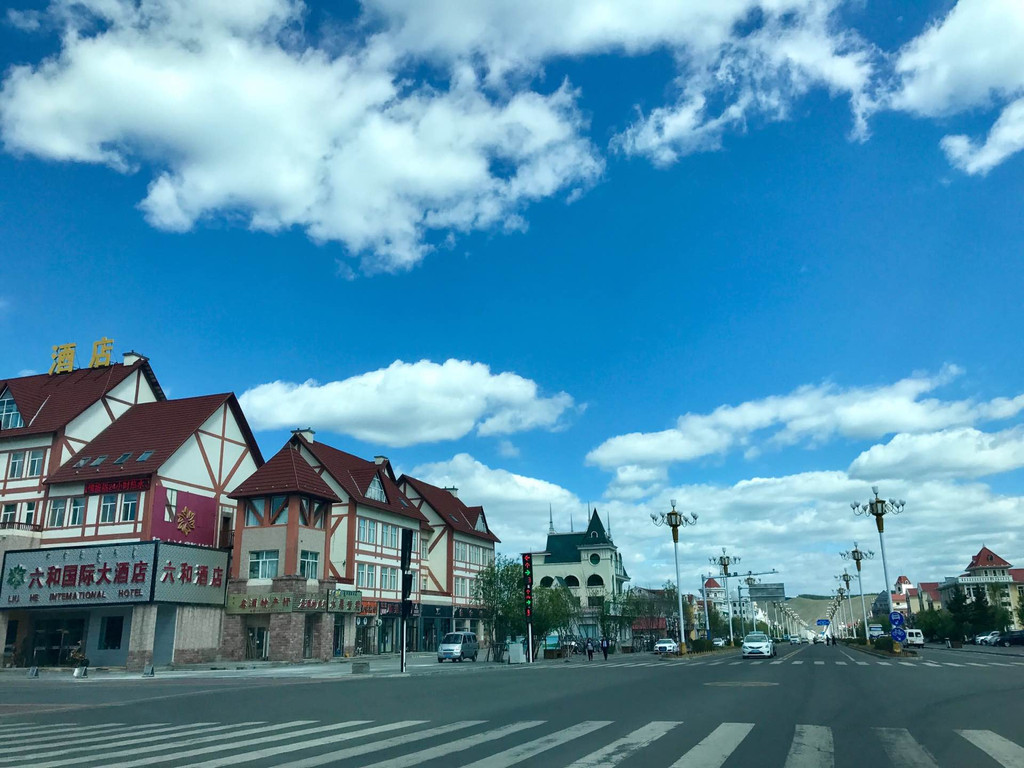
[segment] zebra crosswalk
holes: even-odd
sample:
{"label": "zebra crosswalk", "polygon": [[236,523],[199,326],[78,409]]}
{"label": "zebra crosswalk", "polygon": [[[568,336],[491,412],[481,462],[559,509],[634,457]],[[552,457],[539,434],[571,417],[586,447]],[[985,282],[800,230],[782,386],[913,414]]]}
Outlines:
{"label": "zebra crosswalk", "polygon": [[[309,768],[326,765],[358,765],[367,768],[401,768],[432,763],[450,768],[503,768],[523,764],[573,768],[613,768],[618,765],[665,766],[669,768],[722,768],[744,744],[762,748],[761,738],[775,744],[779,726],[725,721],[711,728],[690,726],[683,720],[660,720],[628,725],[608,720],[591,720],[562,724],[540,719],[500,723],[478,720],[443,722],[420,720],[377,722],[370,720],[215,723],[125,725],[106,722],[100,735],[95,727],[73,723],[46,724],[6,723],[0,733],[0,767],[57,768],[61,766],[103,766],[110,768],[163,765],[214,768],[255,763],[282,768]],[[920,742],[908,729],[887,727],[840,734],[851,743],[839,744],[848,751],[855,744],[860,751],[870,738],[893,767],[942,768],[934,754],[948,744],[947,734],[927,733],[938,745]],[[1024,764],[1024,747],[992,730],[954,730],[957,750],[949,768],[962,765],[966,753],[972,766],[1019,768]],[[838,751],[831,727],[796,723],[782,768],[834,768]],[[114,740],[108,735],[112,729],[120,735]]]}
{"label": "zebra crosswalk", "polygon": [[867,661],[853,658],[849,659],[811,660],[780,658],[743,660],[733,658],[710,660],[674,659],[658,659],[639,661],[632,660],[581,662],[561,664],[552,663],[531,665],[527,669],[549,669],[588,670],[638,668],[745,666],[800,666],[806,664],[813,666],[871,666],[939,669],[950,668],[1024,668],[1024,661],[1002,662],[956,662],[917,660],[913,661],[891,661],[870,657]]}

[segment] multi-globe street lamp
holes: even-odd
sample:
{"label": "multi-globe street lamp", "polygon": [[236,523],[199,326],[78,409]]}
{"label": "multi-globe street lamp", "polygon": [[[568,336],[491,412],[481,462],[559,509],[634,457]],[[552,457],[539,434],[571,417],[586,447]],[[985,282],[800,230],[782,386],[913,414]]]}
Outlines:
{"label": "multi-globe street lamp", "polygon": [[689,517],[685,514],[676,511],[676,499],[671,499],[671,512],[656,514],[652,513],[650,516],[655,525],[660,526],[667,525],[671,528],[673,540],[679,617],[679,641],[682,651],[685,652],[686,645],[685,634],[685,621],[684,616],[678,553],[678,528],[696,524],[699,515],[692,513]]}
{"label": "multi-globe street lamp", "polygon": [[884,542],[884,515],[889,514],[898,515],[904,510],[906,502],[902,499],[892,499],[886,500],[879,497],[878,492],[878,486],[871,486],[874,499],[870,499],[862,505],[858,502],[851,502],[851,507],[856,515],[870,515],[875,518],[879,537],[888,607],[891,614],[893,610],[892,596],[889,585],[890,584]]}
{"label": "multi-globe street lamp", "polygon": [[867,619],[866,606],[862,581],[861,566],[862,561],[866,559],[872,559],[875,554],[871,551],[865,551],[859,550],[857,542],[854,542],[854,550],[846,551],[839,554],[845,559],[851,559],[856,563],[858,584],[861,595],[864,634],[866,643],[868,640],[868,624]]}
{"label": "multi-globe street lamp", "polygon": [[[851,625],[855,627],[855,621],[853,613],[852,598],[852,594],[850,588],[850,583],[853,578],[845,569],[843,573],[836,576],[836,580],[842,581],[845,587],[847,602],[847,608]],[[856,635],[855,630],[852,634]]]}
{"label": "multi-globe street lamp", "polygon": [[729,625],[730,645],[734,645],[733,613],[731,597],[728,584],[729,571],[730,565],[740,562],[741,558],[738,556],[731,556],[727,554],[725,546],[722,549],[722,555],[709,558],[710,564],[720,566],[725,584],[726,599],[729,609]]}

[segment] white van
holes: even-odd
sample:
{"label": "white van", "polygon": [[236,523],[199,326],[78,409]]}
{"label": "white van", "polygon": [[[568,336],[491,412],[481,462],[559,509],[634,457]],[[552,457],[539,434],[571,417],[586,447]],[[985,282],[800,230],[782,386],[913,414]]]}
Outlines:
{"label": "white van", "polygon": [[479,645],[475,633],[469,632],[452,632],[445,635],[440,643],[437,654],[437,661],[440,663],[447,659],[460,662],[466,659],[471,659],[476,662],[479,650]]}
{"label": "white van", "polygon": [[905,645],[909,647],[923,647],[925,643],[923,632],[918,629],[906,629],[906,638]]}

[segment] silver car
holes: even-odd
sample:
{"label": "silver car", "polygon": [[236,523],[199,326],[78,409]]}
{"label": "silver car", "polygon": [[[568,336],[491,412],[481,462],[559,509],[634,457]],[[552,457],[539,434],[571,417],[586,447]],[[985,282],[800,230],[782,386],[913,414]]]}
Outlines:
{"label": "silver car", "polygon": [[445,635],[440,643],[437,654],[437,659],[439,663],[446,660],[461,661],[468,659],[477,660],[479,646],[476,635],[471,632],[453,632]]}
{"label": "silver car", "polygon": [[753,632],[744,637],[741,652],[742,658],[770,658],[776,655],[774,644],[770,637],[761,632]]}

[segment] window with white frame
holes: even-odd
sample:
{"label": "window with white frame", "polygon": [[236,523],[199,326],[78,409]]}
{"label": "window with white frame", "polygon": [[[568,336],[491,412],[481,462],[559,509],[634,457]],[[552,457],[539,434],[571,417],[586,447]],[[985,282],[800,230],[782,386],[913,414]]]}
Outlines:
{"label": "window with white frame", "polygon": [[245,526],[252,527],[260,526],[264,516],[265,504],[265,499],[261,498],[254,498],[246,500],[246,513]]}
{"label": "window with white frame", "polygon": [[387,498],[380,480],[379,476],[375,476],[371,482],[367,490],[366,495],[367,498],[382,502],[387,502]]}
{"label": "window with white frame", "polygon": [[85,497],[73,497],[70,501],[70,510],[68,518],[68,526],[74,526],[81,525],[84,517],[85,503]]}
{"label": "window with white frame", "polygon": [[376,537],[377,525],[376,521],[371,520],[364,518],[359,518],[357,526],[357,540],[363,543],[376,544]]}
{"label": "window with white frame", "polygon": [[102,496],[101,501],[99,523],[111,523],[115,521],[117,505],[117,494],[106,494]]}
{"label": "window with white frame", "polygon": [[17,504],[11,503],[3,504],[2,511],[0,514],[0,522],[5,523],[15,523],[17,520]]}
{"label": "window with white frame", "polygon": [[357,564],[357,587],[372,589],[376,588],[376,566],[372,564]]}
{"label": "window with white frame", "polygon": [[472,564],[481,565],[482,563],[483,551],[481,547],[475,546],[470,546],[470,561]]}
{"label": "window with white frame", "polygon": [[127,492],[122,495],[121,510],[121,515],[120,520],[123,522],[131,522],[136,521],[139,497],[139,492]]}
{"label": "window with white frame", "polygon": [[454,559],[463,562],[468,562],[468,545],[464,542],[455,541],[455,552]]}
{"label": "window with white frame", "polygon": [[165,488],[165,501],[163,515],[164,521],[173,523],[176,519],[177,499],[177,489]]}
{"label": "window with white frame", "polygon": [[381,545],[385,547],[393,548],[397,549],[399,545],[399,529],[397,526],[381,523]]}
{"label": "window with white frame", "polygon": [[380,567],[380,590],[398,590],[398,569],[384,566]]}
{"label": "window with white frame", "polygon": [[42,474],[44,454],[44,450],[39,449],[28,452],[28,468],[27,477],[38,477]]}
{"label": "window with white frame", "polygon": [[14,429],[23,427],[24,423],[13,397],[10,393],[9,389],[5,389],[0,397],[0,430]]}
{"label": "window with white frame", "polygon": [[24,471],[24,467],[25,453],[22,451],[10,453],[10,460],[8,470],[8,477],[11,479],[19,479],[23,477]]}
{"label": "window with white frame", "polygon": [[456,576],[454,579],[455,592],[455,596],[464,598],[469,597],[470,583],[470,579],[463,577]]}
{"label": "window with white frame", "polygon": [[425,574],[421,578],[421,590],[425,592],[428,588],[428,578]]}
{"label": "window with white frame", "polygon": [[420,555],[421,559],[426,559],[429,555],[429,535],[427,536],[422,536],[420,546]]}
{"label": "window with white frame", "polygon": [[300,555],[300,575],[307,579],[317,579],[319,571],[318,569],[319,553],[314,551],[301,550]]}
{"label": "window with white frame", "polygon": [[251,551],[249,563],[249,578],[271,579],[277,577],[278,569],[279,555],[278,550],[263,550],[261,551]]}
{"label": "window with white frame", "polygon": [[55,498],[50,501],[50,509],[47,523],[48,527],[57,528],[64,526],[67,499],[61,498]]}
{"label": "window with white frame", "polygon": [[30,501],[25,503],[25,507],[24,522],[29,525],[32,525],[35,521],[36,501]]}

